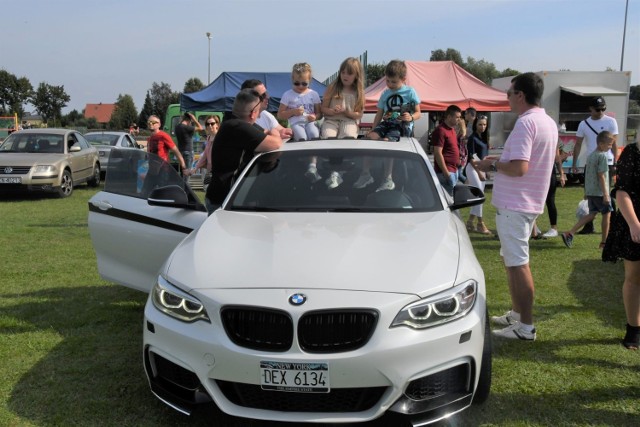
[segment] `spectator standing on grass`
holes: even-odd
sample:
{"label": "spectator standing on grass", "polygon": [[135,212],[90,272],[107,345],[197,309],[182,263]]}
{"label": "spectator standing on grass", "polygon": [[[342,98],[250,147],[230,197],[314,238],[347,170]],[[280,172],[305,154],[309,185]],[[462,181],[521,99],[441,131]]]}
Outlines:
{"label": "spectator standing on grass", "polygon": [[[482,160],[487,156],[489,151],[487,138],[488,130],[488,118],[484,115],[479,115],[472,123],[472,131],[468,137],[467,142],[467,149],[469,160],[465,169],[467,180],[467,184],[479,188],[484,192],[485,188],[485,184],[489,174],[479,170],[474,165],[474,160]],[[466,223],[467,230],[471,232],[474,231],[486,235],[491,235],[492,233],[487,227],[483,220],[483,205],[479,204],[471,207],[469,217]],[[476,225],[473,224],[476,220]]]}
{"label": "spectator standing on grass", "polygon": [[529,263],[529,238],[533,224],[537,216],[542,213],[547,192],[558,136],[557,124],[540,107],[544,86],[543,80],[535,74],[529,72],[514,77],[507,92],[508,100],[512,111],[518,113],[518,118],[505,144],[503,152],[500,158],[489,156],[476,164],[477,168],[485,172],[493,172],[494,179],[492,204],[496,207],[496,224],[501,246],[500,252],[506,268],[507,280],[512,302],[511,310],[502,316],[491,317],[493,323],[504,328],[491,332],[497,337],[532,341],[536,339],[536,331],[533,320],[534,282]]}
{"label": "spectator standing on grass", "polygon": [[212,178],[205,195],[205,205],[209,214],[210,214],[221,205],[230,190],[237,173],[241,172],[254,153],[275,150],[281,147],[282,139],[277,130],[273,129],[266,134],[262,128],[254,125],[260,114],[262,101],[258,92],[253,89],[244,89],[239,92],[234,101],[231,115],[223,121],[212,145],[211,154]]}
{"label": "spectator standing on grass", "polygon": [[589,155],[585,167],[585,181],[584,190],[586,201],[588,199],[589,213],[578,220],[578,222],[567,232],[563,232],[561,236],[563,241],[568,248],[572,247],[574,236],[578,229],[587,223],[593,221],[598,212],[602,214],[602,233],[600,249],[604,249],[609,227],[609,217],[612,210],[609,189],[609,171],[607,160],[606,152],[610,151],[614,138],[611,133],[607,131],[603,131],[598,136],[596,150]]}
{"label": "spectator standing on grass", "polygon": [[206,168],[208,174],[211,172],[211,151],[213,144],[214,139],[219,129],[220,125],[220,120],[219,116],[215,115],[205,117],[205,125],[206,137],[204,149],[200,156],[198,161],[194,168],[195,169]]}
{"label": "spectator standing on grass", "polygon": [[[573,164],[572,171],[577,174],[578,159],[584,143],[587,156],[596,150],[597,142],[597,135],[603,131],[609,131],[614,137],[612,148],[607,154],[607,158],[610,172],[611,179],[615,173],[615,164],[618,156],[617,143],[618,127],[615,119],[605,115],[606,107],[605,99],[601,96],[592,98],[589,108],[590,117],[580,122],[576,134],[576,140],[573,153]],[[578,234],[590,234],[594,232],[593,222],[591,221],[585,225]]]}
{"label": "spectator standing on grass", "polygon": [[[175,126],[175,133],[179,149],[188,168],[192,167],[194,158],[193,143],[193,139],[196,129],[200,132],[204,130],[203,128],[192,113],[186,112],[183,116],[181,122]],[[187,180],[187,175],[183,174],[184,179]]]}
{"label": "spectator standing on grass", "polygon": [[557,208],[555,202],[555,196],[558,183],[557,175],[560,175],[559,181],[561,186],[564,187],[566,182],[566,178],[562,166],[562,159],[560,153],[560,146],[561,142],[559,141],[555,157],[554,166],[551,173],[550,184],[545,203],[550,223],[550,229],[543,234],[534,222],[531,238],[536,239],[543,239],[555,237],[559,235],[557,227]]}
{"label": "spectator standing on grass", "polygon": [[147,139],[147,151],[157,155],[168,163],[170,162],[169,153],[173,152],[179,163],[181,169],[185,174],[189,174],[185,161],[176,145],[168,134],[160,129],[161,123],[157,115],[152,115],[149,118],[147,123],[152,135]]}
{"label": "spectator standing on grass", "polygon": [[624,262],[624,281],[622,291],[627,323],[626,330],[622,343],[625,347],[631,350],[637,350],[640,346],[640,136],[636,142],[627,145],[621,155],[617,164],[617,180],[612,193],[616,200],[618,211],[612,216],[610,230],[602,255],[602,260],[608,262],[616,262],[621,258]]}
{"label": "spectator standing on grass", "polygon": [[460,162],[460,155],[456,127],[461,118],[462,113],[460,108],[455,105],[450,105],[445,111],[443,120],[434,131],[431,138],[433,148],[434,168],[437,176],[441,184],[448,194],[453,196],[453,189],[458,180],[458,170]]}

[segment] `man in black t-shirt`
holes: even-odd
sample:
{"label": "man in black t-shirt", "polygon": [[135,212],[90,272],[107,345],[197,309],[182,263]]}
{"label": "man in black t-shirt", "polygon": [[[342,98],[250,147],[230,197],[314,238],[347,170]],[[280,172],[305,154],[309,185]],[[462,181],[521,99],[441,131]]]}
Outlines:
{"label": "man in black t-shirt", "polygon": [[266,131],[254,124],[261,111],[260,107],[262,103],[259,93],[252,89],[243,89],[236,96],[231,114],[224,119],[213,142],[211,154],[212,170],[211,182],[206,193],[205,204],[209,215],[222,204],[232,186],[233,180],[237,173],[241,171],[254,152],[263,152],[279,149],[283,142],[277,130]]}
{"label": "man in black t-shirt", "polygon": [[[193,138],[196,128],[199,132],[204,130],[202,126],[191,113],[188,112],[183,115],[181,122],[176,125],[174,129],[177,141],[178,148],[185,161],[187,168],[191,168],[193,165],[194,156],[193,143]],[[183,174],[183,178],[187,181],[188,177]]]}

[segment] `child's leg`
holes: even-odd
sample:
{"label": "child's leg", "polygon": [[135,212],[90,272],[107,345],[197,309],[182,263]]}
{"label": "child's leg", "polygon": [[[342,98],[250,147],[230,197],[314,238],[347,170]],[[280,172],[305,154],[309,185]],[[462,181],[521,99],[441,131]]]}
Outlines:
{"label": "child's leg", "polygon": [[341,126],[339,134],[340,137],[349,138],[354,138],[354,139],[358,137],[358,126],[357,122],[351,120],[347,121],[346,120],[341,122]]}
{"label": "child's leg", "polygon": [[336,121],[328,119],[325,119],[322,126],[321,133],[322,138],[334,138],[339,136],[339,123]]}
{"label": "child's leg", "polygon": [[575,235],[578,229],[579,229],[585,224],[592,221],[595,217],[597,214],[597,212],[592,212],[594,213],[590,213],[583,217],[579,219],[577,223],[573,226],[569,232],[570,234]]}
{"label": "child's leg", "polygon": [[304,124],[295,124],[291,126],[292,132],[293,130],[294,141],[300,141],[307,140],[307,135],[304,126]]}
{"label": "child's leg", "polygon": [[319,130],[315,123],[316,122],[310,122],[305,125],[306,135],[307,133],[307,139],[311,140],[312,139],[318,139],[319,137]]}
{"label": "child's leg", "polygon": [[605,242],[607,238],[609,229],[610,216],[610,212],[607,212],[602,214],[601,228],[602,232],[601,242]]}
{"label": "child's leg", "polygon": [[377,132],[373,131],[372,131],[367,134],[367,138],[374,140],[378,140],[382,138],[381,137]]}

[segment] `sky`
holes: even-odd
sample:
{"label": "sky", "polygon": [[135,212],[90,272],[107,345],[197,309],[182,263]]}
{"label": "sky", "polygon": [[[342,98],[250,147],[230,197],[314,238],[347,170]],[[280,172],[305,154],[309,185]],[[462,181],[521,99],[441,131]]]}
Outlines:
{"label": "sky", "polygon": [[393,59],[428,60],[433,50],[453,48],[459,51],[465,60],[469,57],[493,63],[499,71],[510,68],[520,71],[592,71],[617,70],[631,71],[631,85],[640,84],[640,0],[628,0],[628,6],[624,56],[622,52],[626,0],[325,0],[303,1],[275,0],[33,0],[4,2],[0,32],[0,68],[20,77],[27,77],[35,88],[42,82],[57,86],[62,85],[71,99],[63,113],[73,110],[82,111],[87,103],[114,103],[119,95],[130,94],[139,112],[153,82],[167,82],[173,91],[181,91],[189,78],[197,77],[206,85],[222,72],[248,71],[263,72],[289,71],[295,62],[311,63],[314,77],[321,81],[334,74],[345,57],[360,55],[366,51],[369,64],[387,62]]}

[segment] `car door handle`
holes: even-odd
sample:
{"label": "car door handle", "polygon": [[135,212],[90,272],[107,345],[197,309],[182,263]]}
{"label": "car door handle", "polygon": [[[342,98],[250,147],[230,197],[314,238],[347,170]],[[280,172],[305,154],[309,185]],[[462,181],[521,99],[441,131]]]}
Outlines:
{"label": "car door handle", "polygon": [[114,207],[108,202],[106,201],[95,201],[91,203],[96,207],[101,210],[106,211]]}

